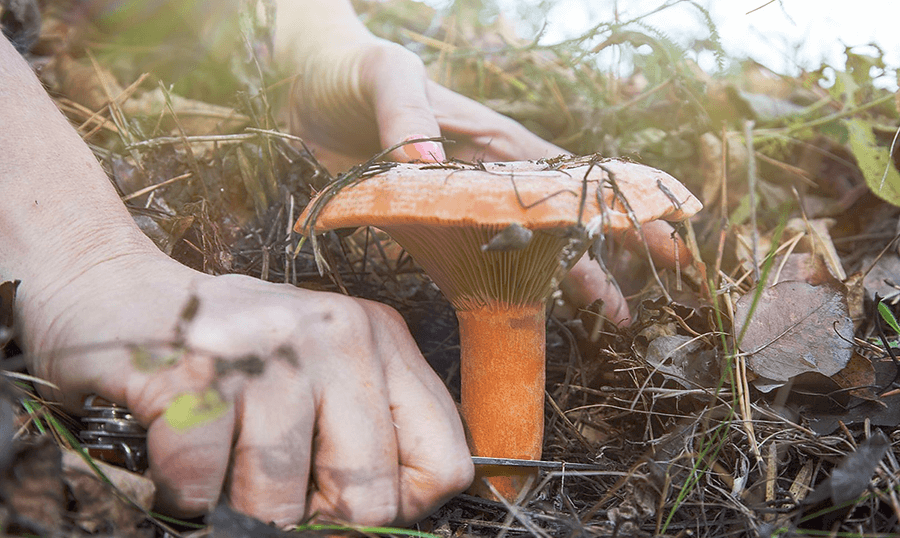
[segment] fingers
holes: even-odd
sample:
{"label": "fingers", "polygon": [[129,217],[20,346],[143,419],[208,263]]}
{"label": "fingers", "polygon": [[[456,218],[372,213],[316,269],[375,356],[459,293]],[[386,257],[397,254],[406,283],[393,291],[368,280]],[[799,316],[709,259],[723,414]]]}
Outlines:
{"label": "fingers", "polygon": [[[600,265],[584,256],[572,269],[560,286],[568,307],[576,309],[584,307],[599,299],[604,300],[601,315],[621,326],[628,326],[632,322],[627,304],[612,276],[605,273]],[[654,263],[663,268],[674,269],[678,266],[684,267],[692,263],[692,257],[684,242],[668,222],[662,221],[652,221],[642,225],[640,234],[632,229],[619,236],[627,248],[639,254],[644,254],[644,240],[653,259]],[[575,313],[564,310],[561,314],[570,318]]]}
{"label": "fingers", "polygon": [[228,464],[234,424],[234,414],[232,405],[226,404],[207,418],[192,424],[167,419],[165,414],[153,421],[148,429],[147,440],[149,456],[149,471],[157,486],[156,509],[160,511],[181,517],[191,517],[207,513],[215,506],[220,495]]}
{"label": "fingers", "polygon": [[326,363],[317,364],[311,375],[315,375],[317,420],[313,452],[313,486],[308,503],[308,514],[316,513],[362,524],[378,525],[393,521],[398,511],[398,453],[383,364],[373,341],[371,322],[358,302],[347,299],[341,306],[340,316],[314,329],[317,339],[306,342],[303,351],[311,357],[332,358]]}
{"label": "fingers", "polygon": [[427,81],[427,87],[433,112],[445,137],[452,139],[456,142],[448,147],[451,155],[466,160],[506,161],[552,157],[568,153],[567,151],[539,137],[517,122],[496,112],[484,105],[450,90],[433,81]]}
{"label": "fingers", "polygon": [[173,357],[176,361],[174,365],[151,367],[146,371],[130,375],[125,388],[125,402],[141,423],[148,424],[147,441],[150,474],[157,485],[156,507],[162,511],[184,517],[191,517],[205,513],[214,507],[220,495],[228,466],[235,421],[233,405],[223,398],[219,392],[210,387],[213,376],[213,361],[209,355],[190,352]]}
{"label": "fingers", "polygon": [[627,303],[612,276],[603,271],[602,266],[585,254],[575,265],[559,286],[568,305],[576,309],[585,307],[599,299],[603,300],[601,315],[618,326],[628,326],[632,322]]}
{"label": "fingers", "polygon": [[438,142],[423,142],[406,145],[392,152],[389,158],[399,161],[444,161],[448,150],[453,157],[469,160],[503,161],[552,157],[568,152],[540,138],[515,121],[427,79],[425,68],[418,56],[398,44],[379,40],[341,49],[314,65],[298,78],[291,93],[291,130],[316,150],[318,159],[334,172],[372,157],[375,129],[382,149],[412,139],[444,136],[456,142],[446,148]]}
{"label": "fingers", "polygon": [[384,43],[368,50],[362,79],[364,88],[369,88],[382,147],[387,148],[397,143],[414,138],[444,136],[456,142],[447,148],[433,141],[406,145],[390,155],[397,161],[444,161],[446,148],[452,156],[468,160],[508,161],[558,156],[567,152],[532,133],[518,123],[473,100],[456,93],[428,79],[422,62],[415,54],[394,43]]}
{"label": "fingers", "polygon": [[[228,499],[234,508],[264,521],[284,525],[297,522],[303,517],[306,507],[306,484],[309,476],[311,443],[315,421],[315,405],[309,377],[311,372],[302,363],[298,334],[304,333],[298,322],[296,296],[304,295],[292,287],[263,284],[257,280],[236,275],[225,275],[204,282],[197,290],[208,300],[201,299],[196,319],[191,322],[187,336],[189,344],[217,355],[215,384],[235,405],[236,440],[231,455],[231,471],[227,488]],[[321,294],[310,294],[306,306],[309,316],[309,330],[317,335],[315,323],[330,314],[318,299]],[[217,297],[228,296],[229,302],[225,316],[217,306]]]}
{"label": "fingers", "polygon": [[228,490],[230,503],[235,509],[254,516],[260,520],[282,526],[301,521],[306,509],[307,483],[309,476],[315,408],[309,383],[301,376],[297,367],[283,361],[274,361],[267,364],[263,378],[247,387],[238,404],[238,421],[240,432],[232,454],[232,471]]}
{"label": "fingers", "polygon": [[507,161],[558,156],[567,152],[532,133],[518,123],[469,98],[463,96],[427,79],[423,64],[415,54],[392,42],[369,50],[363,80],[364,87],[372,88],[372,102],[383,148],[412,138],[445,136],[456,142],[447,148],[432,142],[411,144],[393,152],[392,157],[397,160],[444,161],[446,148],[455,157],[467,160]]}
{"label": "fingers", "polygon": [[[322,516],[366,524],[416,521],[471,481],[471,464],[455,406],[441,383],[423,360],[399,315],[384,306],[333,295],[279,287],[267,286],[265,308],[256,303],[245,304],[242,316],[229,316],[226,321],[205,318],[195,321],[188,335],[193,344],[228,356],[249,354],[265,358],[264,372],[239,388],[219,371],[217,381],[225,394],[236,394],[237,438],[232,456],[228,496],[235,508],[266,521],[287,524],[316,513]],[[261,293],[263,286],[245,279],[218,277],[215,286],[202,286],[201,291],[228,289],[236,305]],[[304,308],[285,308],[299,298]],[[201,303],[199,316],[212,313]]]}
{"label": "fingers", "polygon": [[[440,137],[441,131],[427,96],[425,69],[420,59],[412,52],[396,44],[386,42],[369,50],[367,60],[364,64],[363,85],[371,89],[371,98],[377,122],[382,147],[387,148],[404,141],[416,138]],[[417,161],[440,162],[446,159],[443,146],[436,142],[420,142],[406,145],[394,151],[391,156],[400,162]]]}
{"label": "fingers", "polygon": [[307,513],[367,525],[380,525],[393,521],[398,511],[398,477],[396,443],[393,432],[393,427],[387,407],[379,404],[378,400],[381,395],[371,394],[364,402],[358,393],[360,386],[339,387],[329,393],[321,403],[314,449],[313,478]]}
{"label": "fingers", "polygon": [[454,495],[466,489],[472,482],[474,469],[456,406],[442,382],[426,362],[406,330],[402,318],[393,310],[377,303],[364,303],[377,322],[376,339],[378,347],[383,353],[387,385],[396,433],[399,457],[399,510],[394,524],[404,525],[417,521],[433,511]]}
{"label": "fingers", "polygon": [[643,254],[644,250],[643,241],[645,241],[655,264],[674,270],[676,266],[685,267],[693,262],[692,256],[684,242],[668,222],[658,220],[645,223],[641,226],[642,234],[630,229],[623,236],[625,246],[637,254]]}

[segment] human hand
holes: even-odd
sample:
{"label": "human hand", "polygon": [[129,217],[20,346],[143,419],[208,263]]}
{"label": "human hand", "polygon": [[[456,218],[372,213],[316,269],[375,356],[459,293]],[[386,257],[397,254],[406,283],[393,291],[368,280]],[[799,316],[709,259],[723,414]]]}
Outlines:
{"label": "human hand", "polygon": [[567,152],[532,133],[519,123],[428,79],[422,62],[417,55],[397,44],[368,36],[348,44],[320,48],[307,57],[291,91],[290,108],[291,130],[313,148],[320,161],[332,172],[342,171],[369,158],[380,151],[410,139],[442,136],[453,142],[445,145],[434,142],[410,144],[392,152],[390,158],[397,161],[443,161],[447,156],[464,160],[505,161],[554,157]]}
{"label": "human hand", "polygon": [[[235,508],[263,520],[285,525],[314,514],[365,524],[408,523],[419,519],[469,485],[473,471],[456,407],[443,385],[422,358],[398,313],[381,304],[233,275],[214,277],[195,272],[161,255],[137,254],[99,262],[70,280],[39,288],[23,286],[20,301],[31,373],[60,387],[56,395],[71,412],[79,410],[83,397],[91,392],[128,407],[148,430],[150,472],[159,489],[158,507],[184,516],[208,512],[223,492]],[[178,409],[192,397],[209,398],[193,412],[209,411],[209,415],[195,424],[178,424]],[[195,313],[184,311],[188,304],[196,304]]]}
{"label": "human hand", "polygon": [[[574,317],[576,310],[589,305],[598,300],[603,301],[599,314],[617,326],[626,327],[630,325],[632,320],[628,305],[612,275],[606,273],[600,265],[585,255],[575,265],[560,285],[563,295],[563,303],[555,312],[562,317],[569,318]],[[664,221],[653,221],[643,224],[640,234],[633,229],[612,238],[617,241],[621,241],[628,249],[642,255],[649,253],[656,267],[675,270],[678,265],[682,268],[689,266],[692,262],[692,255],[670,224]]]}

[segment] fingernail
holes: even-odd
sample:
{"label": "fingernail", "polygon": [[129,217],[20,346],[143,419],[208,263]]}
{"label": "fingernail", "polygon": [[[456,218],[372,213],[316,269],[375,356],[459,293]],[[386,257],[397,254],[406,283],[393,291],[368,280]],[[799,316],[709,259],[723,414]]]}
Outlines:
{"label": "fingernail", "polygon": [[[414,161],[443,162],[446,158],[442,145],[440,143],[432,141],[412,143],[404,146],[404,150],[410,160]],[[425,138],[425,136],[415,136],[408,139]]]}

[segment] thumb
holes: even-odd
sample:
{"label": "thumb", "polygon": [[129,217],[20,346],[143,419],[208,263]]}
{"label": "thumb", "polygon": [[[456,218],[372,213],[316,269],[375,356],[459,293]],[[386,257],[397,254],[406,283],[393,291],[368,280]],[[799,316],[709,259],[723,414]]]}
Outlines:
{"label": "thumb", "polygon": [[[377,122],[381,146],[385,148],[413,139],[440,137],[441,133],[439,125],[428,99],[425,68],[417,55],[399,45],[392,43],[386,43],[373,49],[365,68],[371,100]],[[417,161],[440,162],[446,159],[444,148],[439,142],[425,141],[405,145],[391,152],[390,158],[400,162]]]}

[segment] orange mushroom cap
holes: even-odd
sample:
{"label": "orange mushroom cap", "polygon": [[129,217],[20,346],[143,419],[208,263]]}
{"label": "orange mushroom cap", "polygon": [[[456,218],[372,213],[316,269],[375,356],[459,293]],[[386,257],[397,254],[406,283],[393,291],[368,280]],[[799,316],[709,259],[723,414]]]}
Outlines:
{"label": "orange mushroom cap", "polygon": [[[471,309],[498,301],[513,305],[544,301],[556,288],[561,278],[588,246],[585,240],[605,231],[629,229],[638,224],[658,219],[682,220],[694,214],[703,206],[682,184],[665,172],[640,164],[619,160],[599,161],[586,157],[541,161],[526,161],[477,165],[397,164],[388,170],[336,189],[329,185],[305,208],[294,228],[306,236],[333,229],[370,225],[384,229],[422,266],[457,309]],[[486,245],[511,226],[537,232],[519,248],[502,248],[488,253]]]}
{"label": "orange mushroom cap", "polygon": [[[527,161],[503,163],[485,163],[483,167],[427,164],[399,164],[384,172],[345,187],[324,206],[313,222],[308,221],[312,202],[296,223],[295,231],[307,235],[332,229],[367,225],[387,227],[412,223],[443,225],[493,225],[504,226],[514,223],[530,229],[564,228],[581,223],[592,233],[630,229],[632,223],[622,202],[623,197],[628,202],[638,223],[661,219],[676,221],[684,220],[699,211],[702,205],[682,184],[665,172],[640,164],[619,160],[604,160],[592,165],[588,158],[571,158],[553,164],[549,161]],[[609,173],[622,196],[616,196]],[[586,196],[582,196],[583,181],[586,185]]]}

